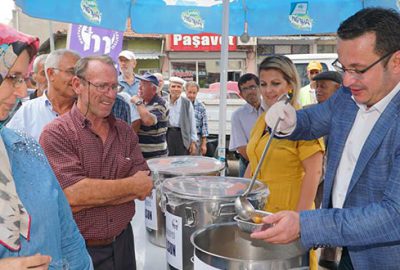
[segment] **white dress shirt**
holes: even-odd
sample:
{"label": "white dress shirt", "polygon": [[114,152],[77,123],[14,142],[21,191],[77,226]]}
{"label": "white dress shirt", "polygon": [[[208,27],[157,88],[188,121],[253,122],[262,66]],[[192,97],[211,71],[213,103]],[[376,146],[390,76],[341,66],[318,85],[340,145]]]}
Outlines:
{"label": "white dress shirt", "polygon": [[356,165],[361,151],[370,133],[378,119],[394,96],[400,91],[400,82],[392,91],[381,100],[371,107],[369,108],[363,104],[356,103],[359,108],[355,121],[347,139],[336,174],[333,187],[332,196],[332,200],[333,208],[342,208],[344,203],[350,182]]}
{"label": "white dress shirt", "polygon": [[264,109],[262,103],[258,109],[257,109],[248,103],[246,103],[233,112],[231,119],[231,133],[229,145],[229,150],[234,151],[239,147],[247,145],[250,138],[250,133],[252,129],[254,124],[257,120],[260,115],[264,112]]}
{"label": "white dress shirt", "polygon": [[6,126],[11,129],[19,130],[24,132],[28,134],[34,138],[38,141],[40,136],[43,129],[47,124],[53,120],[58,117],[58,113],[54,111],[50,101],[47,97],[47,90],[43,95],[35,99],[24,102],[18,111],[14,115],[11,119]]}
{"label": "white dress shirt", "polygon": [[[172,103],[172,101],[169,101],[169,125],[172,127],[180,127],[179,123],[181,110],[182,98],[180,97],[174,102],[176,103]],[[196,142],[198,140],[197,135],[196,121],[193,106],[189,106],[189,110],[190,118],[192,119],[191,128],[191,138],[192,142]]]}

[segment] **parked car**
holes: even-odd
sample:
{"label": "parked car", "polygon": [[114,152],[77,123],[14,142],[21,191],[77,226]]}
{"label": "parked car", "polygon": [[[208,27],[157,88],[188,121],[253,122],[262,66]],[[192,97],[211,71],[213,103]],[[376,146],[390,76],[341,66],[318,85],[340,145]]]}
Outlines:
{"label": "parked car", "polygon": [[335,71],[334,66],[333,68],[332,63],[337,59],[338,55],[335,53],[324,53],[320,54],[293,54],[285,55],[292,60],[295,65],[301,80],[301,86],[304,86],[310,83],[308,78],[307,75],[307,65],[308,65],[310,61],[315,60],[320,62],[323,68],[323,71]]}

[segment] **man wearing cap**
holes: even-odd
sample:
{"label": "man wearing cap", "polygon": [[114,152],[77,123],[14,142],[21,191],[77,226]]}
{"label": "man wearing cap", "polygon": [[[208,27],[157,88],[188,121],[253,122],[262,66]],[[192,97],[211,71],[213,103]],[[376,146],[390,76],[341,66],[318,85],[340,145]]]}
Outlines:
{"label": "man wearing cap", "polygon": [[165,100],[157,94],[157,90],[159,82],[156,76],[150,73],[146,73],[142,76],[136,76],[140,81],[138,95],[134,95],[130,101],[135,105],[140,117],[140,126],[137,132],[142,153],[145,159],[159,157],[167,156],[168,153],[166,137],[169,117],[169,112]]}
{"label": "man wearing cap", "polygon": [[333,71],[325,71],[315,76],[312,80],[316,82],[316,98],[319,104],[325,101],[339,88],[342,83],[342,77],[340,73]]}
{"label": "man wearing cap", "polygon": [[118,59],[119,64],[121,73],[118,78],[119,85],[123,88],[122,91],[128,93],[130,96],[137,95],[138,90],[140,81],[136,78],[134,71],[135,66],[136,68],[136,58],[134,53],[128,50],[124,50],[119,54]]}
{"label": "man wearing cap", "polygon": [[321,72],[322,72],[322,65],[317,61],[313,60],[308,64],[307,69],[307,76],[311,83],[301,88],[299,93],[298,102],[303,106],[304,106],[317,103],[316,96],[315,92],[316,84],[313,80],[314,76],[315,76]]}
{"label": "man wearing cap", "polygon": [[196,122],[194,113],[194,109],[190,101],[186,98],[181,96],[185,81],[178,77],[171,77],[169,80],[169,90],[170,94],[169,99],[169,106],[170,110],[169,115],[169,122],[167,134],[167,140],[169,156],[186,155],[191,154],[196,155],[196,145],[197,139]]}

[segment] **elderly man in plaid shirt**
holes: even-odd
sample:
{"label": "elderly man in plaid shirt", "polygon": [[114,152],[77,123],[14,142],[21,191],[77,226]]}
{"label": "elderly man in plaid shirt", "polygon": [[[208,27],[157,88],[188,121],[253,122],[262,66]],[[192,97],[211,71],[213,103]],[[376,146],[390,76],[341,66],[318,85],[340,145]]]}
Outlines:
{"label": "elderly man in plaid shirt", "polygon": [[199,138],[198,143],[198,150],[199,154],[204,155],[206,154],[207,150],[208,125],[207,120],[207,115],[205,106],[200,101],[196,99],[199,90],[199,86],[196,82],[192,81],[186,83],[186,95],[188,99],[192,102],[194,108],[196,121],[196,125],[197,133]]}

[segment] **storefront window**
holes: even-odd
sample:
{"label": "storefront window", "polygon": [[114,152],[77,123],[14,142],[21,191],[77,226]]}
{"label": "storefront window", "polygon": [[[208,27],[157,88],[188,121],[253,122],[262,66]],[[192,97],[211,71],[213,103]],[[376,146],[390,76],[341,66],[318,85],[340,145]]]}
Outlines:
{"label": "storefront window", "polygon": [[173,62],[171,63],[172,67],[171,72],[171,76],[174,76],[179,77],[185,80],[186,81],[196,81],[196,62],[192,61],[194,62]]}
{"label": "storefront window", "polygon": [[[171,76],[177,76],[182,78],[187,81],[194,81],[198,82],[201,88],[208,88],[211,83],[218,82],[220,81],[220,60],[205,60],[203,61],[171,61]],[[237,81],[241,75],[244,71],[243,69],[244,65],[242,60],[228,60],[228,81]]]}

